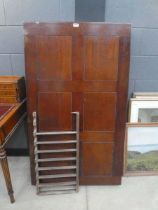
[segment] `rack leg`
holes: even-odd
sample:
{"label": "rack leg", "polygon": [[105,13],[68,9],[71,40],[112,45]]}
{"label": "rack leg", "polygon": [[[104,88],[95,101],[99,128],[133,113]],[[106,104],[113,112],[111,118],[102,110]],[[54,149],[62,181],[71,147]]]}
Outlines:
{"label": "rack leg", "polygon": [[12,189],[12,184],[9,170],[7,158],[6,153],[3,147],[0,147],[0,160],[2,168],[2,169],[4,176],[8,192],[8,194],[10,198],[10,202],[13,203],[15,202],[13,188]]}

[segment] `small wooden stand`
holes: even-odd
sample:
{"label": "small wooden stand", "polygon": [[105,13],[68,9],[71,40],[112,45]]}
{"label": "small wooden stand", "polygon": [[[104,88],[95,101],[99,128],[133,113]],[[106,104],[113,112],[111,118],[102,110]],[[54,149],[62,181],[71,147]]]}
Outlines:
{"label": "small wooden stand", "polygon": [[[26,100],[25,100],[21,103],[19,103],[15,105],[10,105],[10,109],[4,113],[3,114],[3,118],[1,118],[0,123],[0,160],[7,188],[11,203],[15,202],[13,191],[10,174],[8,164],[7,158],[5,150],[5,145],[9,139],[16,129],[21,123],[26,116]],[[0,105],[0,109],[2,107],[1,103]]]}
{"label": "small wooden stand", "polygon": [[11,136],[18,126],[23,120],[26,115],[26,101],[25,96],[26,98],[25,84],[24,77],[14,76],[0,76],[0,160],[7,188],[11,203],[15,202],[13,189],[9,170],[7,158],[5,150],[5,145]]}

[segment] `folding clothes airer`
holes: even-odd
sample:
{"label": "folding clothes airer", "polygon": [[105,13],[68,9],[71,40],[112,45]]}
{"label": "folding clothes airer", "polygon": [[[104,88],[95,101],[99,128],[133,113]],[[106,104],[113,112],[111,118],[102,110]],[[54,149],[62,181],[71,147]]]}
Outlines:
{"label": "folding clothes airer", "polygon": [[[74,192],[79,190],[79,112],[72,112],[73,115],[75,115],[75,131],[56,131],[46,132],[38,131],[37,122],[37,116],[36,112],[33,112],[33,125],[34,131],[33,129],[34,143],[35,164],[36,178],[36,182],[37,194],[50,194],[69,193]],[[71,140],[64,139],[60,140],[43,140],[43,136],[65,136],[67,135],[71,135],[76,137]],[[59,145],[61,149],[49,149],[49,145]],[[54,154],[53,158],[48,158],[50,157],[44,158],[39,156],[47,154]],[[51,166],[47,167],[48,166],[42,166],[41,167],[42,163],[51,162]],[[71,168],[75,172],[71,173],[63,173],[63,171],[70,170]],[[73,181],[63,181],[63,179],[71,178],[69,177],[73,177]],[[61,162],[66,161],[67,165],[61,165],[60,162]],[[68,154],[71,153],[70,157],[63,155],[61,154]],[[60,156],[54,157],[56,153],[62,155]],[[46,149],[41,148],[42,146],[48,148]],[[61,147],[66,145],[66,149]],[[49,171],[48,175],[44,175],[48,173]],[[42,140],[39,138],[42,137]],[[55,173],[52,172],[55,171]]]}

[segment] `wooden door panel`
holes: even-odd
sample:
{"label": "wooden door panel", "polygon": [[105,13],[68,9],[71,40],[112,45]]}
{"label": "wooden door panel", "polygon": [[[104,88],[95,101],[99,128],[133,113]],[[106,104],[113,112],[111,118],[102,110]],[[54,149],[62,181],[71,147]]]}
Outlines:
{"label": "wooden door panel", "polygon": [[102,38],[100,38],[96,36],[88,36],[86,37],[85,38],[85,80],[117,80],[118,64],[118,60],[119,42],[118,37]]}
{"label": "wooden door panel", "polygon": [[43,37],[38,37],[36,41],[37,55],[37,67],[38,69],[37,74],[37,78],[41,79],[54,80],[58,81],[59,80],[71,80],[72,76],[71,64],[72,60],[72,37],[70,36],[41,36]]}
{"label": "wooden door panel", "polygon": [[25,41],[26,45],[25,49],[26,55],[26,68],[28,99],[28,110],[30,141],[32,180],[35,184],[34,161],[32,127],[32,111],[38,111],[39,121],[38,121],[40,130],[71,130],[73,122],[72,120],[71,111],[80,111],[80,141],[81,145],[80,158],[80,184],[119,184],[121,179],[123,164],[123,149],[124,133],[126,118],[126,107],[128,80],[128,75],[130,48],[130,26],[123,24],[89,23],[80,23],[78,28],[73,27],[73,23],[29,23],[24,25],[26,36]]}
{"label": "wooden door panel", "polygon": [[113,144],[111,143],[104,143],[100,142],[96,143],[88,142],[86,143],[82,143],[82,147],[81,151],[82,151],[81,171],[81,175],[84,176],[102,176],[111,175],[112,173],[112,161],[113,157],[112,156]]}
{"label": "wooden door panel", "polygon": [[115,129],[115,125],[116,107],[116,94],[114,93],[98,93],[95,92],[91,93],[85,93],[84,96],[84,103],[83,101],[84,107],[84,122],[83,120],[84,126],[84,130],[87,131],[112,131]]}
{"label": "wooden door panel", "polygon": [[72,126],[72,120],[71,122],[72,116],[71,114],[72,110],[72,97],[71,93],[65,93],[67,92],[61,93],[53,93],[46,92],[42,93],[39,93],[38,96],[38,111],[39,125],[39,129],[42,130],[71,130]]}

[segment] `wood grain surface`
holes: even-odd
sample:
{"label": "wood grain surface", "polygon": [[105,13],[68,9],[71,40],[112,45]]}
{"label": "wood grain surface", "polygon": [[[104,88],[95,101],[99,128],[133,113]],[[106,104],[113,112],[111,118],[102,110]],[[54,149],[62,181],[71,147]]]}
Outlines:
{"label": "wood grain surface", "polygon": [[80,112],[80,184],[120,184],[123,170],[123,148],[124,142],[125,124],[127,116],[127,101],[129,65],[130,47],[130,25],[122,24],[90,23],[79,23],[79,27],[73,27],[73,23],[28,23],[24,24],[25,36],[25,55],[28,105],[28,116],[29,138],[31,165],[31,171],[32,183],[35,184],[35,170],[33,150],[32,121],[32,112],[37,110],[38,116],[38,122],[39,130],[43,131],[54,130],[71,130],[73,127],[73,121],[71,117],[71,112],[76,111]]}

